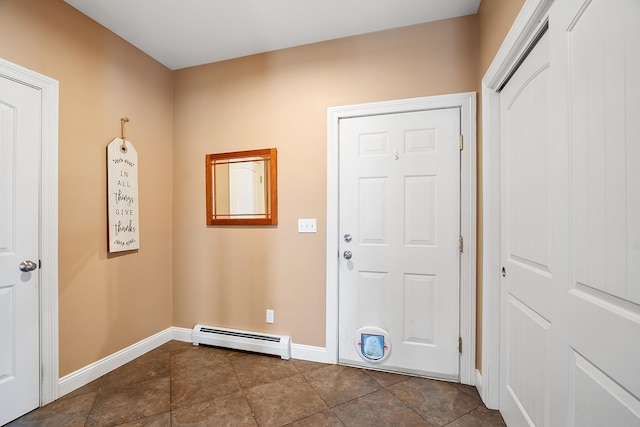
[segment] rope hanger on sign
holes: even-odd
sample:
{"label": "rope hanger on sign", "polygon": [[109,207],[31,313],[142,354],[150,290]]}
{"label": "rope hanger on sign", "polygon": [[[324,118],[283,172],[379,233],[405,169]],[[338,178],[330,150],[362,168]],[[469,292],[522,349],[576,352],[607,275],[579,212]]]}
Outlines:
{"label": "rope hanger on sign", "polygon": [[121,134],[122,144],[120,148],[122,152],[126,152],[127,150],[126,146],[125,131],[125,123],[129,122],[129,118],[127,117],[123,117],[125,118],[121,118]]}

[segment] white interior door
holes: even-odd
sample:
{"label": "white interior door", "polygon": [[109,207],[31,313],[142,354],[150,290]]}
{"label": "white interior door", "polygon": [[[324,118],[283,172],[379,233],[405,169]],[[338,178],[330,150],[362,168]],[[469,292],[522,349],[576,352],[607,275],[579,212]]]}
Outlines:
{"label": "white interior door", "polygon": [[377,369],[406,372],[454,380],[459,380],[459,315],[460,157],[460,108],[445,109],[340,119],[339,138],[339,177],[340,183],[339,232],[340,236],[339,297],[339,362]]}
{"label": "white interior door", "polygon": [[552,283],[554,268],[551,252],[553,238],[551,234],[550,163],[550,139],[548,130],[549,98],[549,36],[545,33],[500,93],[501,189],[501,257],[502,261],[501,302],[501,366],[500,411],[509,426],[532,425],[549,425],[549,358],[552,322]]}
{"label": "white interior door", "polygon": [[502,259],[506,275],[502,281],[500,409],[508,425],[640,426],[640,171],[640,48],[640,3],[635,0],[555,0],[549,12],[549,35],[543,38],[500,94],[501,113]]}
{"label": "white interior door", "polygon": [[557,68],[558,92],[563,100],[556,103],[563,118],[562,135],[566,161],[567,189],[561,197],[564,201],[558,211],[567,216],[567,241],[568,279],[558,284],[555,296],[559,347],[555,359],[559,367],[553,389],[559,392],[552,400],[554,418],[558,425],[581,426],[640,426],[640,3],[636,0],[568,0],[555,3],[551,13],[554,20],[552,52]]}
{"label": "white interior door", "polygon": [[34,88],[0,76],[0,391],[0,425],[5,423],[39,406],[39,269],[39,177],[41,128],[40,91]]}

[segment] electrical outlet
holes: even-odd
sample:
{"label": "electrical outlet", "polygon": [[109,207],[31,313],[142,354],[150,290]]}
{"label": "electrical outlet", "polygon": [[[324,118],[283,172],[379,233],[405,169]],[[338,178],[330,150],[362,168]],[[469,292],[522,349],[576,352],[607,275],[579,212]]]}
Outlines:
{"label": "electrical outlet", "polygon": [[316,233],[316,220],[315,218],[313,219],[298,219],[298,232],[301,233]]}
{"label": "electrical outlet", "polygon": [[269,323],[274,323],[274,310],[270,309],[267,309],[266,312],[266,322]]}

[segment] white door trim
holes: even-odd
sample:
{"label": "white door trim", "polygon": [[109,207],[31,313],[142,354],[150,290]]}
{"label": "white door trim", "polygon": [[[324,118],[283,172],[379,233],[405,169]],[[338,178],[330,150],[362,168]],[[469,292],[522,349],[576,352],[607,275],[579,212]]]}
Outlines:
{"label": "white door trim", "polygon": [[463,349],[460,360],[460,381],[464,384],[475,385],[475,353],[476,301],[476,126],[476,92],[465,93],[342,106],[329,108],[327,114],[327,187],[326,320],[326,347],[328,363],[337,363],[338,357],[338,271],[339,179],[338,175],[339,163],[339,120],[343,118],[431,109],[461,108],[461,130],[464,140],[461,162],[461,227],[464,240],[464,250],[461,261],[460,272],[461,287],[460,294],[460,333],[463,343]]}
{"label": "white door trim", "polygon": [[549,8],[554,0],[526,0],[524,5],[482,80],[482,183],[483,205],[482,211],[483,223],[483,252],[482,269],[483,273],[482,312],[482,383],[481,396],[487,408],[498,409],[500,388],[500,235],[500,111],[499,91],[515,67],[525,55],[540,27],[545,21]]}
{"label": "white door trim", "polygon": [[40,345],[41,371],[40,406],[57,399],[59,393],[58,340],[58,117],[59,83],[55,80],[0,58],[0,75],[28,85],[40,90],[41,94],[42,122],[40,193],[40,236],[39,249],[42,266],[40,273]]}

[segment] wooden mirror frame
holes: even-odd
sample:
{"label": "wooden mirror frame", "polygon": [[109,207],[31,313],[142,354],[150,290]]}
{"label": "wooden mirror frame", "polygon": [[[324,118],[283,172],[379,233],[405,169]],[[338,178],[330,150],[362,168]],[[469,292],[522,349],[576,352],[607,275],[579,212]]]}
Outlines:
{"label": "wooden mirror frame", "polygon": [[[266,149],[210,154],[205,155],[206,197],[206,205],[207,225],[277,225],[278,221],[277,178],[277,151],[275,147]],[[246,158],[248,162],[252,159],[263,159],[267,163],[266,172],[268,176],[265,180],[269,187],[265,189],[265,213],[239,214],[224,213],[220,214],[216,212],[215,200],[215,177],[213,171],[216,165],[225,165],[242,162]],[[232,218],[235,214],[238,218]]]}

